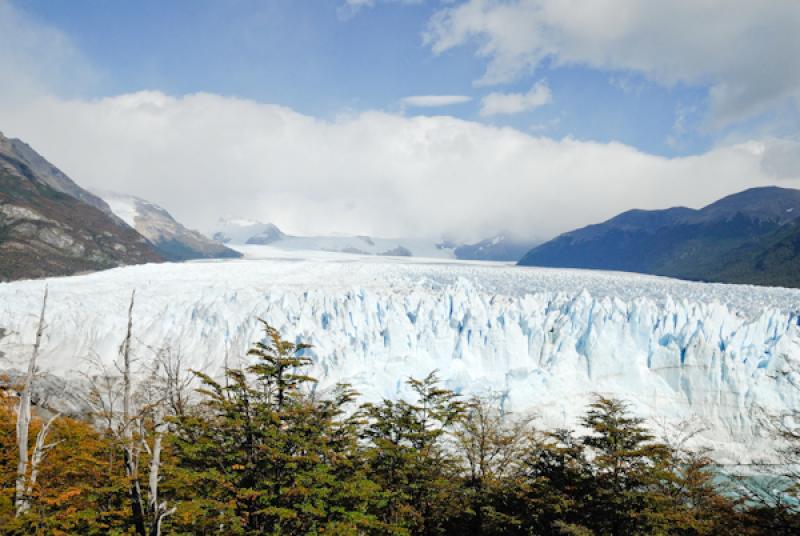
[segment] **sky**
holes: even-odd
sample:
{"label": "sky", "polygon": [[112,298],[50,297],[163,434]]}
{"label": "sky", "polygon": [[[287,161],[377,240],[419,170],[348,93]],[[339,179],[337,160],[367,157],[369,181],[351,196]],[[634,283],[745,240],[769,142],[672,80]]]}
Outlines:
{"label": "sky", "polygon": [[185,224],[209,231],[220,216],[273,222],[288,232],[307,234],[352,233],[386,236],[420,236],[475,240],[503,231],[541,240],[632,208],[697,207],[744,188],[772,184],[800,188],[800,2],[793,0],[297,0],[140,1],[136,2],[0,0],[0,132],[26,141],[85,188],[134,194],[164,206]]}

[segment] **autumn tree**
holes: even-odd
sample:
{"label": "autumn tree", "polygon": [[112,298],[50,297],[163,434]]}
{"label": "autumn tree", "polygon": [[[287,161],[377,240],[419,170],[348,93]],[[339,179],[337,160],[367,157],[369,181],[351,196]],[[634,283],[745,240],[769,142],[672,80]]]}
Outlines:
{"label": "autumn tree", "polygon": [[[86,422],[63,416],[52,422],[49,437],[55,446],[39,464],[39,477],[29,490],[30,508],[20,515],[16,515],[11,493],[0,494],[0,526],[3,534],[30,534],[53,535],[83,534],[90,535],[123,534],[129,521],[124,472],[120,466],[117,472],[109,475],[104,462],[107,453],[116,447]],[[0,480],[3,490],[13,489],[14,469],[8,461],[13,458],[8,455],[14,447],[15,413],[9,399],[0,401],[0,461]],[[46,422],[34,413],[31,422],[31,430],[36,434]]]}

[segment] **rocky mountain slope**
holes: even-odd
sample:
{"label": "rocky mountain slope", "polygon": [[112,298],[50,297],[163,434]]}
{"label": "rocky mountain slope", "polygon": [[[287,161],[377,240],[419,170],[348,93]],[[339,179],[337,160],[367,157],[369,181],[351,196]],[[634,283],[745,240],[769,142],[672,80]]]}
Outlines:
{"label": "rocky mountain slope", "polygon": [[9,139],[0,134],[0,281],[56,275],[66,275],[130,264],[161,261],[161,257],[145,238],[114,216],[103,201],[81,188],[27,145],[17,140]]}
{"label": "rocky mountain slope", "polygon": [[112,212],[150,241],[157,251],[164,259],[174,261],[209,258],[239,258],[241,254],[193,230],[187,228],[177,221],[163,208],[153,203],[134,196],[112,193],[101,193],[102,198],[108,205]]}
{"label": "rocky mountain slope", "polygon": [[506,233],[501,233],[494,237],[480,241],[474,244],[465,244],[457,246],[454,250],[455,258],[467,260],[510,261],[518,261],[533,247],[537,245],[537,241],[515,238]]}
{"label": "rocky mountain slope", "polygon": [[634,210],[623,213],[603,223],[568,232],[528,252],[520,261],[520,265],[618,270],[664,275],[693,280],[773,285],[793,287],[800,285],[800,190],[774,187],[752,189],[728,196],[699,210],[680,207],[654,211]]}

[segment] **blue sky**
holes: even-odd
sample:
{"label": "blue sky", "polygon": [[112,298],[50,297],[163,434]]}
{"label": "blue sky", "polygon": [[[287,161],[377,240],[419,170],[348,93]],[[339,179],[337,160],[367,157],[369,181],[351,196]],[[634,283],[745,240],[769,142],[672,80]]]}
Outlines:
{"label": "blue sky", "polygon": [[[728,132],[705,129],[703,123],[708,106],[708,87],[683,83],[657,84],[633,71],[592,69],[581,65],[553,66],[546,61],[528,74],[501,86],[505,92],[525,92],[538,80],[544,79],[554,95],[551,103],[523,113],[487,118],[479,117],[480,98],[498,88],[475,87],[487,62],[475,56],[475,46],[464,46],[435,55],[422,41],[429,20],[442,6],[436,2],[412,4],[388,3],[350,13],[343,2],[314,0],[238,1],[154,1],[125,2],[28,0],[14,4],[32,18],[65,32],[100,75],[93,85],[82,89],[83,96],[107,96],[152,88],[179,95],[202,91],[281,104],[321,118],[362,109],[399,110],[401,98],[411,95],[467,95],[474,100],[460,105],[426,109],[424,113],[444,113],[467,119],[512,126],[541,135],[603,141],[619,141],[658,155],[694,154],[707,150],[715,140]],[[686,116],[681,127],[675,128],[680,115]]]}
{"label": "blue sky", "polygon": [[450,237],[476,240],[504,231],[540,239],[605,219],[630,208],[699,207],[743,188],[773,184],[800,188],[800,3],[795,0],[670,0],[219,0],[110,2],[98,0],[0,0],[0,72],[7,74],[0,88],[0,131],[27,141],[84,187],[136,195],[163,205],[182,221],[207,232],[221,215],[273,222],[289,232],[323,234],[338,232],[392,236]]}

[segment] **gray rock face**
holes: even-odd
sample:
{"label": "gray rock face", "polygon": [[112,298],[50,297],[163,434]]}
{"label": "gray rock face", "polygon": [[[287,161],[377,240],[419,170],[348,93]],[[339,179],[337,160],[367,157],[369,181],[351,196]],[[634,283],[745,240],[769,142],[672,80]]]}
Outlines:
{"label": "gray rock face", "polygon": [[278,227],[272,224],[265,224],[266,228],[254,236],[248,239],[246,243],[253,245],[267,245],[283,239],[285,236]]}
{"label": "gray rock face", "polygon": [[111,214],[110,209],[103,201],[83,189],[21,141],[6,138],[0,134],[0,281],[70,274],[107,268],[128,264],[160,261],[161,257],[142,235]]}
{"label": "gray rock face", "polygon": [[413,256],[412,252],[406,248],[402,246],[397,247],[383,252],[379,255],[387,256],[409,257]]}
{"label": "gray rock face", "polygon": [[14,156],[21,161],[25,163],[40,180],[55,190],[80,200],[111,215],[109,207],[103,200],[80,187],[65,174],[41,156],[22,140],[5,138],[0,132],[0,152],[5,152]]}

